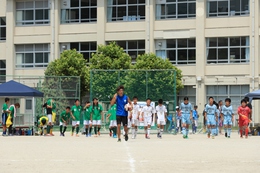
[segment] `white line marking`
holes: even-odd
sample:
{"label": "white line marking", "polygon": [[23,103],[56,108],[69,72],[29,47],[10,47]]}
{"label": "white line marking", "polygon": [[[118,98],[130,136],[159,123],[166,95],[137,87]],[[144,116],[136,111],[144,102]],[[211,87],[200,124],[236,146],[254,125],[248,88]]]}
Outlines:
{"label": "white line marking", "polygon": [[124,145],[126,148],[128,158],[128,162],[130,166],[131,172],[135,172],[135,162],[136,162],[134,158],[132,157],[130,152],[129,149],[129,148],[126,144],[126,142],[124,142]]}

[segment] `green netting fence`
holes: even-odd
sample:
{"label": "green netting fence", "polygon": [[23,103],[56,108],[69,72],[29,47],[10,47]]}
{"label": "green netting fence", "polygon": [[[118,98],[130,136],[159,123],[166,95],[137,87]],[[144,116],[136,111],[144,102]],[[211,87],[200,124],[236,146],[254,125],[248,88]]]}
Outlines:
{"label": "green netting fence", "polygon": [[[110,109],[110,100],[116,92],[116,88],[120,85],[123,85],[125,88],[125,93],[131,98],[137,96],[140,102],[145,102],[147,98],[150,98],[157,106],[157,102],[161,97],[164,101],[164,103],[168,110],[169,115],[173,116],[175,111],[177,97],[176,92],[176,73],[173,69],[155,70],[138,70],[135,69],[131,70],[90,70],[90,101],[94,98],[98,98],[100,103],[103,105],[105,112]],[[104,118],[103,128],[108,128],[108,121]],[[168,121],[166,129],[168,130],[171,125],[169,121]]]}

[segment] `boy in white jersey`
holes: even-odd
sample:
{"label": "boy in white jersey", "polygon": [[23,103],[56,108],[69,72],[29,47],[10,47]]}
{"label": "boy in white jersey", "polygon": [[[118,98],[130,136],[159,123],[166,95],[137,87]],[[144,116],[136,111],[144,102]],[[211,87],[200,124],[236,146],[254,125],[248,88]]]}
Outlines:
{"label": "boy in white jersey", "polygon": [[230,98],[226,98],[225,100],[225,104],[222,108],[221,115],[224,119],[224,125],[225,133],[225,137],[230,138],[231,132],[231,128],[234,116],[234,114],[232,106],[229,104],[231,104],[231,100]]}
{"label": "boy in white jersey", "polygon": [[140,111],[140,106],[137,104],[138,100],[138,99],[135,95],[133,98],[133,107],[131,119],[132,119],[132,139],[135,139],[137,134],[139,124],[139,120],[137,119],[139,119]]}
{"label": "boy in white jersey", "polygon": [[188,139],[189,125],[191,124],[192,116],[192,107],[190,103],[189,104],[189,100],[188,97],[184,97],[184,102],[180,104],[180,109],[182,113],[182,125],[183,129],[182,127],[183,132],[182,130],[183,137],[184,139]]}
{"label": "boy in white jersey", "polygon": [[167,117],[166,118],[167,114],[167,110],[165,106],[163,104],[163,100],[161,99],[158,100],[158,105],[156,107],[157,123],[157,131],[158,129],[157,137],[161,139],[162,137],[163,130],[165,125],[166,125]]}
{"label": "boy in white jersey", "polygon": [[217,114],[217,108],[215,104],[214,105],[214,101],[213,97],[209,97],[209,103],[206,105],[205,110],[207,124],[208,130],[208,137],[209,139],[211,134],[213,140],[215,138],[216,130]]}
{"label": "boy in white jersey", "polygon": [[142,116],[144,120],[145,137],[146,139],[150,139],[149,135],[150,135],[151,126],[155,112],[154,108],[151,105],[151,100],[152,99],[148,98],[146,100],[146,105],[143,107],[142,112]]}

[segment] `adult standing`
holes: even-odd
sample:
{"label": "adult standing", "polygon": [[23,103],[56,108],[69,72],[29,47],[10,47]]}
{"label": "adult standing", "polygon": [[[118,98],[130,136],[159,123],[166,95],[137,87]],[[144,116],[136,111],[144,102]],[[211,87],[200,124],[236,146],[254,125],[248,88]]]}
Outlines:
{"label": "adult standing", "polygon": [[17,109],[20,108],[20,104],[19,103],[15,103],[15,104],[10,106],[9,108],[10,114],[9,116],[11,116],[11,123],[12,123],[8,128],[8,135],[11,136],[13,135],[13,121],[16,116]]}
{"label": "adult standing", "polygon": [[128,130],[127,126],[128,122],[128,113],[126,109],[125,111],[125,107],[127,104],[128,102],[132,107],[132,103],[130,99],[127,95],[124,94],[124,86],[119,86],[116,91],[118,92],[114,95],[114,96],[110,103],[112,105],[117,104],[117,108],[116,112],[117,118],[117,130],[118,142],[121,142],[121,123],[123,124],[125,133],[125,141],[128,141]]}

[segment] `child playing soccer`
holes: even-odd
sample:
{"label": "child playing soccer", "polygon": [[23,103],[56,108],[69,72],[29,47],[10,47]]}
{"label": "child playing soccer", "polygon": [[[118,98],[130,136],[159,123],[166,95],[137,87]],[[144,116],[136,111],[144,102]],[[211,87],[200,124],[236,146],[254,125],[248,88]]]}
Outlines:
{"label": "child playing soccer", "polygon": [[[176,121],[177,121],[176,125],[177,123],[176,132],[177,133],[182,133],[182,121],[181,123],[182,118],[182,114],[180,108],[179,110],[179,106],[176,106]],[[180,128],[180,132],[179,131]]]}
{"label": "child playing soccer", "polygon": [[189,100],[188,97],[184,97],[184,102],[180,104],[180,109],[182,113],[182,126],[183,130],[182,131],[183,137],[184,139],[188,139],[189,126],[191,122],[192,116],[192,107],[190,103],[189,104]]}
{"label": "child playing soccer", "polygon": [[8,110],[8,106],[10,99],[9,98],[5,98],[5,102],[2,106],[2,121],[3,131],[2,136],[6,136],[6,126],[7,114],[11,112]]}
{"label": "child playing soccer", "polygon": [[194,106],[194,110],[192,111],[193,117],[193,123],[194,125],[192,129],[193,134],[196,134],[197,132],[198,121],[199,115],[197,111],[198,106]]}
{"label": "child playing soccer", "polygon": [[138,102],[138,98],[136,97],[137,96],[133,97],[133,103],[132,118],[132,139],[135,139],[137,134],[139,123],[140,107],[137,103]]}
{"label": "child playing soccer", "polygon": [[85,107],[83,108],[84,110],[84,118],[83,116],[84,120],[84,123],[86,135],[86,137],[91,137],[92,125],[92,119],[91,114],[90,103],[88,100],[85,104]]}
{"label": "child playing soccer", "polygon": [[[65,136],[65,134],[67,127],[68,122],[70,118],[71,113],[70,108],[69,106],[65,108],[67,109],[61,113],[60,118],[60,136]],[[64,125],[64,130],[63,128]]]}
{"label": "child playing soccer", "polygon": [[213,104],[214,100],[213,97],[209,97],[209,103],[206,105],[205,110],[206,118],[208,130],[208,138],[212,137],[213,140],[215,138],[216,130],[216,126],[217,112],[216,114],[217,110],[217,109],[216,105]]}
{"label": "child playing soccer", "polygon": [[167,117],[167,110],[165,106],[163,104],[163,100],[161,99],[158,100],[158,105],[156,107],[157,123],[157,131],[158,129],[157,137],[161,139],[162,137],[163,130],[165,125],[166,125]]}
{"label": "child playing soccer", "polygon": [[41,119],[38,120],[38,125],[40,126],[38,126],[40,129],[39,134],[41,135],[45,135],[43,136],[47,135],[47,129],[48,117],[47,116],[43,116],[39,118]]}
{"label": "child playing soccer", "polygon": [[75,100],[75,104],[76,105],[72,106],[71,111],[72,112],[71,116],[73,120],[72,123],[72,129],[71,136],[75,135],[74,134],[75,127],[76,129],[76,137],[79,137],[78,133],[79,133],[80,117],[82,109],[82,107],[80,105],[79,99],[77,99]]}
{"label": "child playing soccer", "polygon": [[243,137],[243,133],[245,130],[245,136],[247,140],[248,136],[248,125],[251,112],[250,108],[247,106],[247,102],[244,98],[242,101],[241,99],[241,105],[238,109],[239,120],[240,136],[242,139]]}
{"label": "child playing soccer", "polygon": [[98,103],[98,99],[96,98],[93,99],[93,104],[90,108],[93,119],[93,123],[95,135],[96,138],[99,134],[100,137],[101,122],[101,118],[103,121],[102,110],[103,112],[103,107]]}
{"label": "child playing soccer", "polygon": [[113,138],[117,138],[117,133],[116,135],[117,129],[116,114],[116,110],[117,106],[115,103],[110,109],[108,112],[107,118],[109,118],[110,122],[110,127],[109,125],[110,132],[110,136],[112,136],[112,131],[113,133]]}
{"label": "child playing soccer", "polygon": [[231,100],[230,98],[226,98],[225,100],[225,104],[222,108],[222,110],[221,114],[224,120],[224,127],[225,133],[225,137],[230,138],[231,132],[231,128],[234,117],[234,114],[232,106],[229,104],[231,104]]}
{"label": "child playing soccer", "polygon": [[146,100],[146,105],[143,107],[142,112],[142,116],[144,120],[145,137],[146,139],[150,139],[150,134],[151,126],[155,112],[154,108],[151,105],[151,100],[152,99],[148,98]]}

